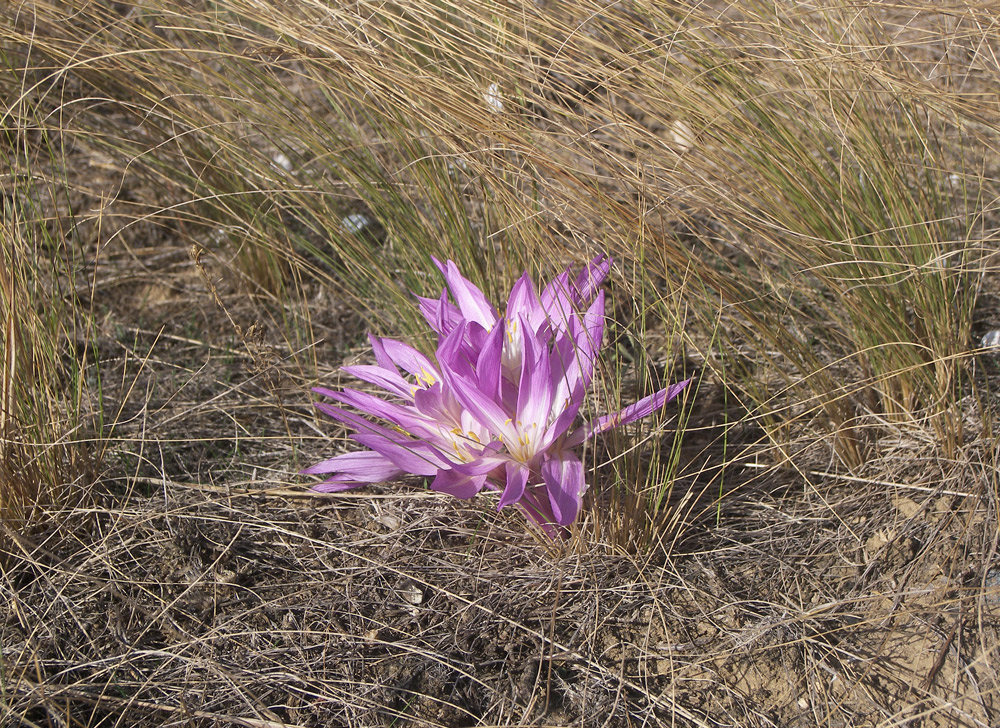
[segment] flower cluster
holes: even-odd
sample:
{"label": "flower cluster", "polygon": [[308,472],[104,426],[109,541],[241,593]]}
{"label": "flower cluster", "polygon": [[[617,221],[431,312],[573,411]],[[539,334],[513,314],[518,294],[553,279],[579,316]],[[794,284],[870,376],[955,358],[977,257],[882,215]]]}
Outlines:
{"label": "flower cluster", "polygon": [[[498,508],[515,504],[552,535],[576,519],[586,487],[583,464],[573,450],[593,435],[649,415],[675,397],[691,380],[674,384],[619,411],[584,424],[577,423],[603,338],[605,298],[600,288],[610,269],[611,259],[599,255],[574,278],[567,269],[538,293],[527,272],[514,284],[502,316],[478,288],[462,276],[454,262],[435,262],[449,286],[438,299],[418,298],[421,314],[439,337],[434,359],[401,341],[370,336],[376,364],[344,367],[347,373],[385,391],[383,398],[354,389],[313,391],[349,408],[319,402],[318,409],[356,431],[350,438],[368,449],[337,456],[308,468],[303,473],[331,476],[313,490],[333,492],[394,479],[406,473],[433,477],[431,489],[469,499],[485,488],[502,491]],[[387,423],[373,422],[355,411]]]}

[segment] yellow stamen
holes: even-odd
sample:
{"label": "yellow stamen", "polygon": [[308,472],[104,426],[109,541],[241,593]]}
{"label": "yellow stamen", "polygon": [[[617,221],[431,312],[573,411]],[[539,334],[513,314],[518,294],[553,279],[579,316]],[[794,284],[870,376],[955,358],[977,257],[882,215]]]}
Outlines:
{"label": "yellow stamen", "polygon": [[424,368],[422,366],[420,373],[416,375],[417,381],[427,387],[433,386],[436,382],[435,377]]}
{"label": "yellow stamen", "polygon": [[517,328],[517,320],[513,321],[510,321],[508,326],[507,333],[508,342],[513,343],[513,338]]}

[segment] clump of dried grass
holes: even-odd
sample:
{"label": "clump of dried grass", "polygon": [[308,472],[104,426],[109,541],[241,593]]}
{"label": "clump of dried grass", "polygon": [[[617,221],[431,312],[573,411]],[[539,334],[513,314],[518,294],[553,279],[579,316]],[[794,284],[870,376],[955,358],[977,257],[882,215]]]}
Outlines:
{"label": "clump of dried grass", "polygon": [[154,478],[151,491],[134,490],[87,514],[64,514],[88,522],[75,541],[17,541],[18,570],[5,570],[0,584],[6,611],[4,717],[30,725],[63,720],[88,725],[155,725],[178,720],[196,725],[319,726],[335,721],[357,725],[629,725],[641,721],[706,727],[727,721],[743,725],[865,724],[920,713],[930,725],[988,725],[996,704],[995,678],[996,587],[982,589],[987,573],[980,565],[995,540],[994,513],[967,469],[958,464],[943,482],[898,471],[907,481],[840,482],[826,473],[807,474],[797,483],[771,473],[745,502],[730,500],[720,526],[702,532],[671,558],[615,556],[587,544],[555,554],[528,547],[516,519],[456,508],[440,495],[386,491],[323,500],[290,498],[285,482],[262,479],[220,487]]}
{"label": "clump of dried grass", "polygon": [[61,300],[60,288],[66,285],[69,266],[58,265],[51,271],[39,263],[47,246],[60,248],[42,225],[38,208],[33,206],[28,190],[16,188],[13,196],[3,201],[0,220],[0,428],[0,520],[5,536],[31,525],[45,506],[74,498],[73,490],[91,479],[96,454],[84,436],[90,430],[82,375],[75,362],[67,363],[67,338],[77,324],[73,309]]}

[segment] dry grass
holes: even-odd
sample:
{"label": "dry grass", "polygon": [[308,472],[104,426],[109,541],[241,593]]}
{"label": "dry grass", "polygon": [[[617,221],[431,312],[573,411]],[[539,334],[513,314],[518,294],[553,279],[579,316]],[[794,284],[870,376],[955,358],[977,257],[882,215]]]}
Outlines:
{"label": "dry grass", "polygon": [[[0,186],[4,195],[0,281],[0,505],[4,524],[0,565],[0,723],[27,726],[386,726],[390,725],[993,726],[1000,720],[995,662],[999,609],[996,358],[974,344],[1000,321],[997,279],[996,10],[991,4],[593,3],[358,3],[138,0],[128,3],[35,0],[0,6]],[[688,374],[698,379],[670,417],[607,436],[587,451],[592,506],[569,541],[557,544],[527,533],[519,515],[446,499],[407,482],[329,498],[309,494],[295,470],[348,445],[342,433],[312,415],[308,386],[341,384],[340,365],[364,357],[364,331],[425,339],[410,294],[441,291],[429,255],[452,258],[497,300],[523,268],[545,277],[602,250],[615,255],[606,350],[591,411],[610,409]]]}
{"label": "dry grass", "polygon": [[[36,218],[39,201],[15,181],[12,195],[3,200],[0,221],[0,441],[0,521],[6,528],[21,529],[33,523],[40,508],[53,501],[65,500],[67,489],[91,483],[95,444],[87,438],[93,432],[88,388],[79,361],[67,361],[67,342],[78,342],[86,357],[86,326],[62,297],[64,289],[73,283],[75,255],[67,251]],[[51,267],[37,261],[56,256]]]}

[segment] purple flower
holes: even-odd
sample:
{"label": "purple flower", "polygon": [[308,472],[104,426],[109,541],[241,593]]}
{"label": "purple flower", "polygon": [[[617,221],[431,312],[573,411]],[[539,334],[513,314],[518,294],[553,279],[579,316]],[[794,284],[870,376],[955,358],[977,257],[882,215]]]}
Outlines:
{"label": "purple flower", "polygon": [[319,410],[355,430],[351,438],[368,449],[336,456],[301,472],[330,476],[313,490],[331,493],[390,480],[407,473],[433,477],[431,489],[470,499],[484,488],[502,491],[498,508],[515,504],[553,536],[577,517],[586,487],[583,464],[573,450],[594,435],[652,414],[675,397],[691,380],[674,384],[619,411],[582,424],[577,421],[603,339],[605,298],[600,288],[610,269],[611,259],[599,255],[574,278],[566,270],[538,293],[527,272],[513,286],[502,316],[478,288],[462,276],[455,263],[434,261],[448,284],[438,299],[418,298],[420,312],[439,338],[433,360],[403,342],[370,336],[376,364],[345,367],[346,372],[385,391],[382,398],[350,388],[338,392],[319,387],[313,390],[339,404],[317,403]]}

